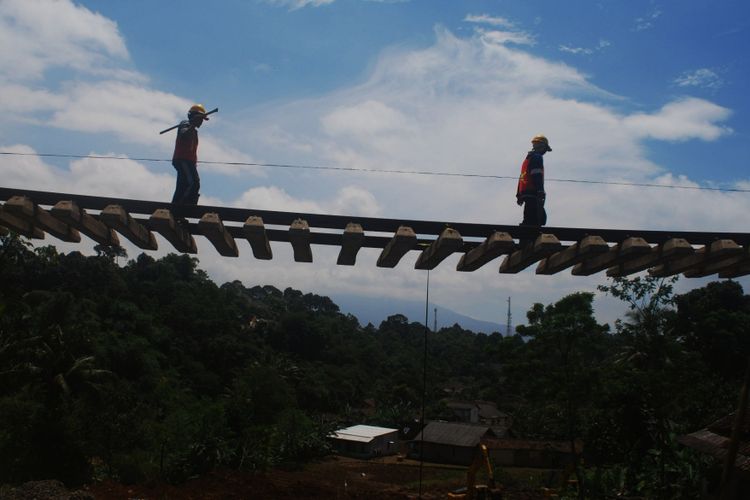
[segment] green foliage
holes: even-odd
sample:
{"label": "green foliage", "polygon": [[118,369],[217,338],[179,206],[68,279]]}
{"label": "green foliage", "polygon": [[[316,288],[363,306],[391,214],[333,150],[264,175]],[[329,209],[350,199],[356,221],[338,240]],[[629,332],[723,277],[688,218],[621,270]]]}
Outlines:
{"label": "green foliage", "polygon": [[[596,388],[602,363],[606,356],[611,339],[606,325],[598,325],[593,315],[593,295],[589,293],[578,293],[567,296],[555,304],[545,307],[536,303],[528,313],[529,326],[518,326],[518,334],[530,339],[524,347],[525,354],[519,364],[508,366],[508,372],[524,391],[524,417],[516,422],[517,428],[527,436],[573,440],[580,436],[582,430],[580,424],[589,403],[589,394]],[[527,377],[529,372],[544,373],[544,376]]]}
{"label": "green foliage", "polygon": [[746,328],[750,321],[750,296],[744,295],[742,288],[737,282],[731,281],[709,283],[706,287],[694,290],[676,298],[677,312],[675,320],[675,330],[685,348],[698,353],[709,369],[727,379],[740,377],[744,371],[750,351],[750,331]]}
{"label": "green foliage", "polygon": [[[669,447],[664,450],[650,449],[640,464],[601,466],[587,468],[583,470],[584,498],[635,497],[683,500],[706,498],[703,493],[711,466],[710,459],[679,445],[675,440],[675,433],[669,435]],[[577,494],[570,494],[567,498],[576,498]]]}
{"label": "green foliage", "polygon": [[[748,335],[741,321],[750,311],[747,300],[736,283],[716,283],[676,298],[672,292],[675,279],[667,280],[648,277],[631,280],[615,279],[610,286],[599,288],[626,302],[630,308],[625,321],[618,322],[618,348],[609,367],[611,381],[604,386],[603,400],[609,403],[601,406],[598,415],[605,424],[609,435],[603,435],[604,425],[591,438],[602,449],[616,449],[616,453],[601,453],[608,461],[619,463],[624,471],[622,489],[627,492],[657,498],[695,498],[701,478],[705,478],[706,464],[676,443],[676,435],[696,430],[730,411],[739,387],[739,375],[730,381],[722,378],[722,371],[713,368],[707,363],[711,358],[696,339],[700,330],[690,319],[705,321],[713,315],[734,321],[722,321],[722,326],[714,325],[736,346]],[[711,304],[712,310],[697,311],[696,303]]]}
{"label": "green foliage", "polygon": [[100,248],[97,256],[58,253],[52,246],[33,249],[15,235],[0,237],[0,483],[55,478],[74,484],[102,476],[132,482],[160,479],[179,481],[221,466],[258,471],[273,466],[297,466],[328,452],[327,435],[339,425],[363,423],[412,429],[421,412],[424,341],[427,337],[426,418],[455,418],[444,402],[447,396],[491,400],[512,417],[515,437],[583,442],[586,467],[575,471],[588,496],[639,495],[651,498],[690,498],[706,478],[707,463],[675,442],[675,436],[696,430],[731,411],[750,349],[750,299],[735,282],[715,283],[676,297],[672,281],[644,278],[614,280],[601,290],[623,300],[631,310],[613,329],[596,322],[591,293],[573,293],[550,305],[534,304],[514,337],[477,335],[456,325],[433,332],[396,314],[376,326],[363,326],[326,297],[267,285],[247,287],[236,281],[217,286],[198,267],[196,258],[173,254],[157,260],[144,254],[119,266],[121,254]]}

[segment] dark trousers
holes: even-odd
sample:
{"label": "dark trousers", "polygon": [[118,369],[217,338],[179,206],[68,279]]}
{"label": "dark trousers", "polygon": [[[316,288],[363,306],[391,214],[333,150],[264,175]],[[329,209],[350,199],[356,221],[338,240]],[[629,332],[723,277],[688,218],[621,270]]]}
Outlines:
{"label": "dark trousers", "polygon": [[534,197],[530,196],[524,199],[524,217],[521,225],[542,226],[546,224],[547,218],[546,212],[544,208],[545,199],[540,197]]}
{"label": "dark trousers", "polygon": [[176,186],[172,201],[173,204],[177,204],[196,205],[199,197],[200,181],[197,170],[197,166],[195,162],[184,160],[173,160],[172,164],[177,172]]}

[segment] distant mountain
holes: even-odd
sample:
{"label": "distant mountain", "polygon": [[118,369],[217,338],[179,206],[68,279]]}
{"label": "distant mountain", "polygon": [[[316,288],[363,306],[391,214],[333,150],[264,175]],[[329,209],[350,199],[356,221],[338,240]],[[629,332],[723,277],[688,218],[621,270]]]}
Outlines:
{"label": "distant mountain", "polygon": [[[371,323],[376,327],[389,316],[396,314],[403,314],[412,322],[425,323],[425,306],[424,302],[393,299],[375,299],[366,297],[349,295],[331,296],[330,298],[338,305],[343,313],[349,313],[357,317],[361,324]],[[431,330],[434,326],[435,318],[435,311],[437,307],[437,323],[438,329],[458,324],[463,328],[478,333],[490,334],[494,332],[499,332],[507,336],[507,325],[485,321],[466,316],[436,304],[430,304],[428,325]]]}

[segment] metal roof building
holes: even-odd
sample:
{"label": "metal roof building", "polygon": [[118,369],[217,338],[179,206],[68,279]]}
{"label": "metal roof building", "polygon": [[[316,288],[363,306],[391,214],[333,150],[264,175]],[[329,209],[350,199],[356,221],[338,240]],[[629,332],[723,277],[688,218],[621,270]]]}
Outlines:
{"label": "metal roof building", "polygon": [[367,425],[356,425],[338,430],[329,435],[334,448],[339,454],[363,458],[369,458],[382,455],[395,454],[398,450],[398,429],[387,428]]}
{"label": "metal roof building", "polygon": [[473,459],[477,446],[484,437],[497,437],[489,425],[475,425],[463,423],[437,422],[430,422],[416,438],[410,444],[411,451],[410,456],[417,459],[421,454],[425,460],[442,463],[451,463],[468,465]]}

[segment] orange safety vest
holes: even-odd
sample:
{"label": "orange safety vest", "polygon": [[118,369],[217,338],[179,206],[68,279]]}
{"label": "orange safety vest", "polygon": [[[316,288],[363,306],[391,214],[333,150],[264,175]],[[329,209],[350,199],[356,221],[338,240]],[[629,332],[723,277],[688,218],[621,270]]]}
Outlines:
{"label": "orange safety vest", "polygon": [[530,165],[534,152],[529,152],[521,167],[521,173],[518,180],[517,191],[516,197],[529,196],[536,196],[538,189],[533,180],[533,175],[540,173],[543,175],[543,165],[541,168],[537,167],[530,169]]}
{"label": "orange safety vest", "polygon": [[189,121],[182,121],[179,127],[175,143],[175,148],[173,156],[173,160],[185,160],[193,162],[197,162],[198,134],[197,129],[189,127]]}

